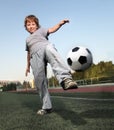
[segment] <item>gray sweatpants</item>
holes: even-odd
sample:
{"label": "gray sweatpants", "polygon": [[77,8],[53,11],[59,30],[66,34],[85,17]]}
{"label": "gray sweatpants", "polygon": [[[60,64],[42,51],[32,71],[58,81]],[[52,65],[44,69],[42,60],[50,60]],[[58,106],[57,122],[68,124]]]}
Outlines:
{"label": "gray sweatpants", "polygon": [[71,78],[71,75],[69,70],[65,63],[61,58],[57,51],[52,45],[52,44],[49,43],[47,44],[42,43],[40,44],[39,45],[35,47],[35,44],[33,48],[31,48],[32,52],[31,57],[30,63],[31,61],[31,67],[33,72],[35,83],[36,86],[39,91],[41,99],[43,106],[42,104],[42,109],[48,109],[52,108],[51,100],[50,99],[50,95],[48,91],[48,85],[46,73],[46,64],[48,63],[50,64],[55,75],[59,83],[61,83],[64,77],[65,78]]}

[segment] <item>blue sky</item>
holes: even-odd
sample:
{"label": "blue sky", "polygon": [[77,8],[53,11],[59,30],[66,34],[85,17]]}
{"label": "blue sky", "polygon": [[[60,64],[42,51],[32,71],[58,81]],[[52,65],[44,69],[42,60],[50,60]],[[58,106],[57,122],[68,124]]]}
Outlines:
{"label": "blue sky", "polygon": [[[41,26],[48,28],[53,26],[63,19],[66,18],[70,20],[70,23],[65,25],[59,30],[55,34],[50,35],[49,40],[54,44],[64,60],[66,60],[66,56],[68,52],[72,47],[77,46],[83,46],[88,47],[91,51],[93,55],[93,60],[95,64],[101,61],[109,61],[111,60],[114,64],[114,0],[45,0],[47,1],[41,0],[35,0],[29,1],[21,0],[15,1],[17,0],[1,0],[0,3],[0,60],[0,80],[18,80],[22,81],[27,79],[24,74],[25,74],[26,63],[25,40],[29,34],[25,31],[24,26],[24,19],[26,15],[33,14],[39,18]],[[31,73],[28,78],[32,78],[32,71]]]}

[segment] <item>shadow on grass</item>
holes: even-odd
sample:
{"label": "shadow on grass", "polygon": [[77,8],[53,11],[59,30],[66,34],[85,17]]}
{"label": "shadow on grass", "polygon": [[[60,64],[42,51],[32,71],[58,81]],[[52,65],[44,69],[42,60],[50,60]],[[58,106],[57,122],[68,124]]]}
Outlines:
{"label": "shadow on grass", "polygon": [[74,105],[70,105],[73,103],[70,104],[69,102],[66,102],[66,100],[58,99],[55,100],[54,98],[53,104],[54,112],[58,114],[58,116],[59,114],[61,118],[62,117],[66,122],[66,124],[68,120],[69,121],[74,125],[85,125],[87,123],[83,118],[82,116],[78,114],[79,113],[74,110],[75,106],[75,103]]}
{"label": "shadow on grass", "polygon": [[61,116],[64,120],[66,120],[67,123],[67,120],[70,120],[72,124],[77,125],[85,125],[87,122],[77,113],[71,110],[63,109],[64,110],[59,109],[55,109],[55,112]]}
{"label": "shadow on grass", "polygon": [[114,109],[92,109],[94,110],[90,110],[80,113],[80,116],[88,118],[104,118],[102,119],[107,118],[114,118]]}

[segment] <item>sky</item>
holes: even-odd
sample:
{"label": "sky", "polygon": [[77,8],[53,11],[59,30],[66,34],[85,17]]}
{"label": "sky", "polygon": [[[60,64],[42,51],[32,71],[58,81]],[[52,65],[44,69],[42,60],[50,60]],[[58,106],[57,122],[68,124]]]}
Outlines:
{"label": "sky", "polygon": [[39,18],[40,24],[43,27],[48,28],[52,27],[64,19],[69,19],[70,23],[64,25],[61,29],[54,33],[49,36],[49,39],[52,44],[54,44],[61,56],[66,61],[66,57],[70,49],[76,46],[83,46],[88,48],[92,52],[93,58],[93,62],[96,64],[101,61],[112,61],[114,64],[114,0],[44,0],[34,0],[30,1],[24,0],[1,0],[0,3],[0,60],[0,80],[9,80],[13,81],[17,80],[19,81],[28,80],[33,78],[32,71],[28,77],[25,77],[26,61],[25,40],[30,35],[26,31],[24,27],[24,19],[27,15],[34,14]]}

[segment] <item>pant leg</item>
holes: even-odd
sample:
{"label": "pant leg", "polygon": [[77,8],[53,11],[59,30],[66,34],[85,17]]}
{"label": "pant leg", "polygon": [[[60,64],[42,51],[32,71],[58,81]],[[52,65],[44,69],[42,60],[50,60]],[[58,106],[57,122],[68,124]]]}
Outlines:
{"label": "pant leg", "polygon": [[57,51],[53,46],[52,44],[48,44],[46,47],[46,58],[48,62],[49,62],[56,77],[60,84],[63,80],[63,78],[72,78],[70,71],[68,68],[68,67],[63,60]]}
{"label": "pant leg", "polygon": [[31,62],[30,60],[31,64],[31,67],[33,72],[35,83],[36,86],[39,91],[40,96],[43,106],[42,104],[42,109],[48,109],[52,108],[52,106],[49,92],[47,86],[48,88],[48,84],[46,74],[46,68],[45,70],[46,65],[44,59],[44,50],[39,49],[41,50],[38,51],[33,54],[32,55]]}

